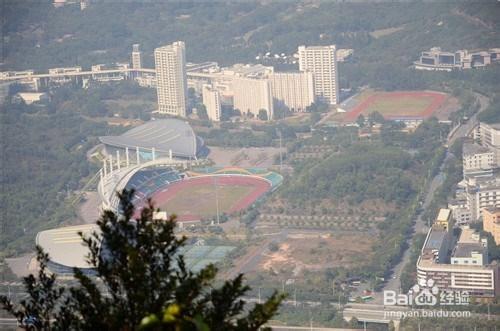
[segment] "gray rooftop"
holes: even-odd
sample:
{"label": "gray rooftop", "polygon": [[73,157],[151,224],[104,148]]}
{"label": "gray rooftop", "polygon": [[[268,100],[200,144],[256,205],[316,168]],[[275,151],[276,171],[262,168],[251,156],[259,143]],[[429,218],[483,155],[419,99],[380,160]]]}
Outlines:
{"label": "gray rooftop", "polygon": [[142,125],[130,130],[119,136],[103,136],[98,139],[103,143],[110,146],[123,148],[127,147],[134,149],[137,147],[151,151],[154,147],[156,152],[163,153],[169,153],[169,150],[172,150],[173,156],[188,158],[195,158],[202,143],[201,139],[197,138],[192,128],[187,122],[176,119],[162,119],[150,121]]}
{"label": "gray rooftop", "polygon": [[485,250],[485,249],[481,244],[477,243],[458,243],[456,247],[454,252],[453,257],[461,258],[465,258],[470,257],[473,252],[476,252],[482,254]]}
{"label": "gray rooftop", "polygon": [[72,226],[38,232],[36,239],[36,244],[42,247],[46,253],[48,253],[51,261],[69,267],[86,268],[90,267],[86,261],[86,257],[88,253],[88,248],[84,246],[82,240],[78,234],[80,230],[85,236],[89,236],[91,232],[98,231],[98,226],[95,224],[87,224],[85,225]]}
{"label": "gray rooftop", "polygon": [[439,250],[441,247],[443,243],[446,233],[446,231],[443,231],[432,229],[424,249]]}
{"label": "gray rooftop", "polygon": [[477,144],[471,143],[464,143],[463,148],[463,154],[468,156],[469,155],[479,154],[486,153],[490,152],[490,149],[486,147]]}

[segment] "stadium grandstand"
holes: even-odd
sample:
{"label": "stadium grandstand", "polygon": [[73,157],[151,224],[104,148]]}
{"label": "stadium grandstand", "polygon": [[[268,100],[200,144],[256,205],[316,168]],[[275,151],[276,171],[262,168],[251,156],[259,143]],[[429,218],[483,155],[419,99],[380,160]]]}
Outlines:
{"label": "stadium grandstand", "polygon": [[73,277],[73,268],[77,268],[87,275],[95,275],[95,270],[87,263],[86,256],[89,250],[84,245],[82,239],[78,233],[80,232],[87,237],[94,232],[99,233],[98,225],[94,224],[88,224],[84,225],[71,226],[48,230],[39,232],[36,237],[36,244],[44,249],[44,251],[49,254],[49,258],[48,267],[51,272],[63,277]]}
{"label": "stadium grandstand", "polygon": [[183,178],[177,171],[170,167],[164,167],[160,166],[155,168],[143,169],[133,175],[126,184],[125,188],[129,190],[134,188],[135,193],[133,202],[143,201],[151,196],[155,192],[168,185]]}
{"label": "stadium grandstand", "polygon": [[119,136],[105,136],[99,137],[100,142],[104,144],[106,154],[113,155],[118,152],[132,159],[147,161],[165,157],[191,160],[207,154],[207,150],[202,139],[195,134],[192,128],[187,122],[177,119],[160,119],[158,120],[152,120],[144,124],[130,130]]}

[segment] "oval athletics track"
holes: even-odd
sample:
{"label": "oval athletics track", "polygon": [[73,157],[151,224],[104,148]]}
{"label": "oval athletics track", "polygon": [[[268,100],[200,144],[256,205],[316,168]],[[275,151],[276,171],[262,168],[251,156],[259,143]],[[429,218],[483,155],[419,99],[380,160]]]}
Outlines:
{"label": "oval athletics track", "polygon": [[229,209],[219,211],[231,214],[243,210],[247,208],[263,195],[271,189],[271,184],[264,179],[256,176],[234,175],[209,175],[203,176],[189,177],[173,183],[153,194],[151,198],[160,209],[179,195],[183,195],[187,192],[194,192],[188,199],[194,199],[191,201],[193,208],[188,212],[179,212],[177,216],[179,221],[184,221],[196,219],[210,215],[201,215],[196,211],[197,199],[202,199],[200,193],[196,193],[197,188],[205,188],[211,191],[209,196],[214,197],[215,193],[214,188],[216,182],[218,188],[226,186],[243,187],[248,188],[247,192],[241,196],[232,196]]}

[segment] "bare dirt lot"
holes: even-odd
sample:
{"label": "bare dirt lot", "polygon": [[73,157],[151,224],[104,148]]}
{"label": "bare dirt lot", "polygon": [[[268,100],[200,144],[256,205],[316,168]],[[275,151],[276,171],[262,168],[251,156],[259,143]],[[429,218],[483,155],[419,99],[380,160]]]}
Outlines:
{"label": "bare dirt lot", "polygon": [[276,271],[281,270],[291,269],[296,276],[301,270],[322,270],[327,268],[343,266],[348,267],[355,265],[360,265],[369,261],[371,248],[373,241],[369,235],[363,234],[333,234],[309,233],[307,234],[290,234],[285,241],[280,244],[278,250],[265,255],[259,267],[266,271],[272,269]]}

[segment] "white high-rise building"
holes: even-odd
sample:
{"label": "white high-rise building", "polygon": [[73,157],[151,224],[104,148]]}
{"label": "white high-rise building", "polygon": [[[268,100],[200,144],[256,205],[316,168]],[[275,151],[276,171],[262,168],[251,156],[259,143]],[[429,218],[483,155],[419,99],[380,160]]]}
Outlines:
{"label": "white high-rise building", "polygon": [[266,111],[268,120],[273,118],[273,101],[269,81],[268,79],[262,79],[244,78],[238,77],[233,80],[232,85],[234,93],[234,108],[240,110],[242,114],[250,113],[257,117],[260,111],[262,110]]}
{"label": "white high-rise building", "polygon": [[132,68],[135,69],[141,69],[142,67],[142,62],[141,53],[139,49],[140,44],[133,44],[133,48],[131,56],[132,64]]}
{"label": "white high-rise building", "polygon": [[207,113],[209,120],[214,121],[220,121],[221,117],[221,111],[220,94],[218,90],[214,89],[209,85],[207,84],[203,86],[203,94],[202,92],[203,104],[205,105]]}
{"label": "white high-rise building", "polygon": [[185,64],[186,64],[185,55],[185,44],[181,41],[177,41],[170,45],[163,46],[155,49],[154,53],[155,59],[156,78],[158,102],[158,109],[160,113],[186,117],[186,105],[187,83]]}
{"label": "white high-rise building", "polygon": [[338,91],[338,76],[336,56],[336,45],[331,45],[329,46],[299,46],[298,50],[299,60],[299,67],[300,71],[309,72],[313,73],[314,85],[314,91],[316,99],[329,104],[337,104],[339,100]]}
{"label": "white high-rise building", "polygon": [[273,73],[268,76],[270,81],[272,94],[274,101],[285,106],[292,111],[297,112],[305,111],[307,107],[311,105],[314,101],[314,93],[313,74],[310,72],[292,72],[288,73]]}

